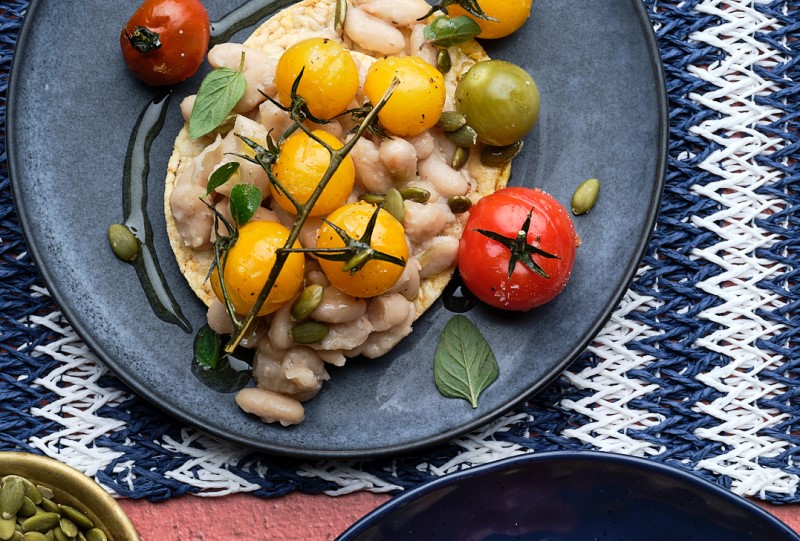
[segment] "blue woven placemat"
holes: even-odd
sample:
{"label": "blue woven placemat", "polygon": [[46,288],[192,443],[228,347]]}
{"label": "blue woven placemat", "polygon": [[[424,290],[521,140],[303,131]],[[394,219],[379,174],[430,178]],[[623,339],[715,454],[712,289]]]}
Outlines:
{"label": "blue woven placemat", "polygon": [[[800,191],[799,92],[800,2],[793,0],[751,2],[698,0],[678,2],[644,0],[658,36],[668,81],[671,141],[667,185],[652,242],[629,293],[595,344],[560,378],[524,406],[485,429],[419,455],[372,461],[311,463],[268,457],[214,440],[177,423],[128,391],[120,381],[99,367],[91,384],[107,398],[91,414],[106,421],[108,427],[80,440],[65,433],[63,423],[41,406],[57,401],[60,395],[44,383],[67,362],[57,354],[74,342],[64,343],[63,325],[27,253],[10,195],[4,132],[0,144],[0,449],[55,453],[69,463],[71,455],[57,452],[82,445],[84,461],[76,464],[120,496],[161,500],[185,493],[247,491],[267,498],[294,491],[334,493],[361,489],[393,491],[418,485],[448,471],[522,452],[590,448],[640,455],[688,469],[735,491],[778,503],[798,502],[799,470],[795,458],[800,440]],[[0,117],[5,125],[5,98],[13,48],[28,1],[6,0],[0,6]],[[42,442],[53,433],[58,441]],[[103,455],[92,462],[94,450]]]}

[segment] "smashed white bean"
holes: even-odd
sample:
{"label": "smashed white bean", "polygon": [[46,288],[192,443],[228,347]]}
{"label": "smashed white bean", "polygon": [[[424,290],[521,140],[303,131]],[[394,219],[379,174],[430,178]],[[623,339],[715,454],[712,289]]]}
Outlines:
{"label": "smashed white bean", "polygon": [[345,323],[335,324],[328,325],[329,331],[328,335],[319,343],[310,345],[317,350],[351,350],[363,344],[373,330],[372,326],[366,316],[362,316],[357,320]]}
{"label": "smashed white bean", "polygon": [[273,97],[278,93],[275,84],[275,74],[277,63],[277,59],[271,57],[259,50],[246,47],[236,43],[223,43],[215,46],[208,52],[208,60],[213,68],[225,67],[234,70],[238,70],[244,53],[244,60],[243,75],[247,83],[245,93],[235,106],[234,111],[238,113],[250,111],[266,100],[262,92]]}
{"label": "smashed white bean", "polygon": [[371,299],[367,313],[367,317],[376,332],[382,332],[401,324],[407,317],[409,310],[414,311],[414,304],[399,293],[386,293]]}
{"label": "smashed white bean", "polygon": [[410,27],[416,25],[419,19],[425,16],[431,8],[424,0],[361,0],[356,3],[367,13],[390,23],[394,26],[401,26]]}
{"label": "smashed white bean", "polygon": [[389,293],[399,293],[409,300],[413,300],[418,296],[420,285],[419,264],[415,257],[410,257],[401,276],[395,284],[389,291]]}
{"label": "smashed white bean", "polygon": [[310,317],[317,321],[328,323],[344,323],[356,320],[364,316],[367,310],[367,302],[363,299],[359,299],[351,296],[341,291],[334,286],[324,287],[322,299],[316,309],[312,312]]}
{"label": "smashed white bean", "polygon": [[417,154],[414,145],[400,137],[393,137],[393,138],[382,141],[379,148],[379,157],[385,167],[393,178],[399,182],[404,182],[414,180],[417,175]]}
{"label": "smashed white bean", "polygon": [[206,188],[192,182],[194,164],[188,164],[186,169],[177,177],[175,187],[169,197],[169,203],[176,228],[182,239],[185,246],[196,249],[209,245],[214,221],[213,213],[201,199],[206,192]]}
{"label": "smashed white bean", "polygon": [[418,56],[432,66],[437,67],[438,63],[438,49],[425,38],[424,33],[425,24],[415,24],[412,28],[409,38],[408,54]]}
{"label": "smashed white bean", "polygon": [[453,214],[444,199],[441,199],[436,202],[423,204],[408,200],[404,201],[404,206],[405,210],[403,220],[403,224],[406,235],[413,243],[419,244],[428,240],[439,234],[445,227],[449,223],[455,219]]}
{"label": "smashed white bean", "polygon": [[368,358],[377,358],[386,354],[406,336],[412,332],[412,324],[417,316],[412,304],[407,302],[408,310],[403,320],[390,328],[384,331],[372,333],[358,349],[361,355]]}
{"label": "smashed white bean", "polygon": [[362,137],[356,143],[353,147],[350,153],[355,167],[355,178],[357,186],[366,192],[375,192],[384,193],[390,189],[394,184],[391,175],[382,161],[381,162],[379,147],[369,139]]}
{"label": "smashed white bean", "polygon": [[418,166],[418,172],[421,179],[431,183],[440,195],[446,198],[459,195],[464,195],[468,192],[470,185],[470,179],[464,172],[453,169],[446,161],[444,152],[434,145],[434,150],[428,158],[419,161]]}
{"label": "smashed white bean", "polygon": [[420,278],[426,278],[440,273],[456,265],[458,254],[459,240],[455,238],[447,236],[437,236],[419,246],[419,251],[417,255],[418,260],[421,266],[420,273]]}

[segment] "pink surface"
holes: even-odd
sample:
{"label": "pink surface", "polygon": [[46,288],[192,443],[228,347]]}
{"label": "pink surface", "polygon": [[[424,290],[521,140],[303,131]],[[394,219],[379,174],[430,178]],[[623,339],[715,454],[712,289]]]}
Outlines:
{"label": "pink surface", "polygon": [[[240,494],[217,498],[204,498],[186,496],[159,503],[125,499],[120,502],[136,527],[143,541],[221,541],[247,539],[278,541],[331,541],[353,523],[390,498],[390,496],[360,492],[338,497],[293,493],[282,498],[266,499]],[[759,504],[800,533],[800,505],[778,506]]]}

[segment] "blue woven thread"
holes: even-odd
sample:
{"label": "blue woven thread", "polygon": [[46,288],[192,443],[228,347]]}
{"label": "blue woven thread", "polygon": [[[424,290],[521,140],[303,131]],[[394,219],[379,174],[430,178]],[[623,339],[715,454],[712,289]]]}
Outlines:
{"label": "blue woven thread", "polygon": [[[655,384],[656,390],[630,405],[665,417],[658,426],[627,432],[630,437],[664,446],[666,452],[653,459],[693,470],[699,461],[727,451],[723,444],[703,440],[694,435],[696,429],[717,424],[691,406],[716,399],[720,393],[700,383],[694,376],[729,361],[715,352],[697,347],[697,340],[718,330],[713,323],[695,318],[700,312],[722,301],[697,289],[696,284],[722,271],[714,263],[689,259],[692,250],[711,246],[718,240],[714,234],[697,228],[686,217],[711,215],[718,210],[715,202],[697,196],[690,187],[719,180],[696,167],[718,147],[691,133],[690,128],[719,115],[687,98],[691,94],[711,91],[715,88],[689,73],[687,67],[713,64],[725,56],[713,47],[691,41],[692,33],[718,25],[720,20],[694,10],[699,1],[675,2],[645,1],[653,21],[660,26],[658,37],[665,66],[670,100],[670,142],[668,178],[657,227],[644,262],[651,268],[632,284],[633,291],[659,299],[660,307],[627,315],[663,333],[628,345],[635,352],[653,356],[654,362],[627,375]],[[785,173],[781,182],[761,188],[763,193],[785,199],[788,207],[756,224],[780,238],[770,250],[758,250],[757,256],[783,264],[787,271],[758,284],[781,295],[787,305],[770,311],[760,310],[759,316],[785,325],[786,331],[756,346],[785,356],[787,360],[779,369],[761,374],[787,385],[785,394],[758,404],[788,413],[787,421],[763,433],[797,444],[798,380],[800,309],[798,211],[800,194],[797,165],[798,159],[798,42],[784,39],[798,33],[798,1],[783,0],[755,7],[782,22],[782,30],[759,33],[756,37],[794,60],[771,69],[756,67],[757,73],[780,87],[773,95],[756,97],[757,102],[784,111],[780,120],[759,130],[784,140],[788,146],[761,161]],[[58,363],[46,357],[32,358],[33,346],[53,340],[46,332],[16,323],[33,314],[45,315],[57,309],[48,298],[31,296],[30,285],[41,285],[25,248],[10,196],[4,136],[0,140],[0,378],[0,449],[31,449],[28,443],[33,435],[53,432],[61,427],[27,413],[31,407],[54,400],[53,394],[31,389],[25,382],[51,371]],[[163,475],[183,465],[189,458],[160,444],[166,437],[181,441],[184,428],[136,396],[121,405],[103,407],[98,414],[127,423],[124,429],[97,439],[97,445],[125,454],[98,473],[99,480],[123,496],[160,500],[199,490]],[[585,416],[557,407],[563,399],[577,401],[592,395],[591,391],[574,388],[563,376],[518,411],[530,415],[530,422],[520,422],[494,437],[537,451],[589,448],[587,444],[563,436],[564,431],[590,422]],[[269,457],[254,451],[229,470],[261,488],[254,493],[267,498],[298,490],[312,493],[339,488],[333,483],[298,475],[299,461]],[[364,471],[408,489],[432,479],[435,475],[417,465],[443,466],[462,450],[452,442],[416,455],[356,463]],[[0,8],[0,118],[5,119],[5,99],[11,55],[27,0],[6,0]],[[800,475],[793,462],[795,447],[779,456],[760,461],[765,465]],[[574,364],[573,371],[597,365],[598,359],[586,353]],[[732,479],[698,469],[696,473],[729,488]],[[766,494],[767,501],[800,502],[799,496]],[[99,383],[105,387],[125,389],[115,377],[109,375]],[[132,471],[121,467],[132,461]]]}

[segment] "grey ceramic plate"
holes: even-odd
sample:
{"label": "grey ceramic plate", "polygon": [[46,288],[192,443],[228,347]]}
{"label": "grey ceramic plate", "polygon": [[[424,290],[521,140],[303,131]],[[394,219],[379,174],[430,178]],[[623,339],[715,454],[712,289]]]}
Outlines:
{"label": "grey ceramic plate", "polygon": [[756,505],[718,486],[685,471],[644,459],[596,452],[558,452],[525,455],[473,468],[440,478],[389,501],[355,524],[339,537],[339,541],[401,541],[405,540],[538,541],[798,541],[800,537],[777,519]]}
{"label": "grey ceramic plate", "polygon": [[[490,55],[520,64],[535,77],[543,97],[539,124],[527,139],[524,154],[515,161],[512,184],[541,187],[567,204],[575,187],[589,176],[602,179],[602,195],[593,212],[575,221],[583,242],[570,284],[556,301],[527,315],[511,314],[480,307],[467,314],[487,336],[500,363],[500,379],[483,394],[476,410],[463,401],[442,398],[435,388],[432,374],[433,352],[441,329],[451,315],[439,301],[416,323],[414,333],[386,358],[374,361],[352,360],[344,369],[335,369],[320,395],[306,405],[306,422],[294,428],[266,425],[238,410],[233,394],[216,392],[200,383],[191,372],[193,335],[155,317],[132,268],[116,259],[106,243],[106,226],[122,220],[122,178],[126,147],[136,119],[155,94],[128,74],[118,51],[118,31],[133,11],[131,1],[79,2],[33,0],[26,18],[12,70],[8,109],[9,162],[18,211],[31,252],[50,291],[84,342],[132,389],[177,418],[223,438],[274,453],[304,457],[378,456],[408,451],[440,443],[488,422],[543,387],[583,351],[622,297],[644,251],[655,220],[664,180],[667,141],[666,96],[657,46],[641,0],[538,0],[525,28],[508,39],[486,44]],[[204,307],[194,297],[171,258],[162,215],[163,173],[181,122],[178,105],[183,96],[195,92],[203,73],[176,87],[163,131],[153,142],[147,207],[155,236],[155,246],[168,285],[195,330],[204,323]],[[205,0],[212,20],[219,20],[231,7],[231,1]]]}

